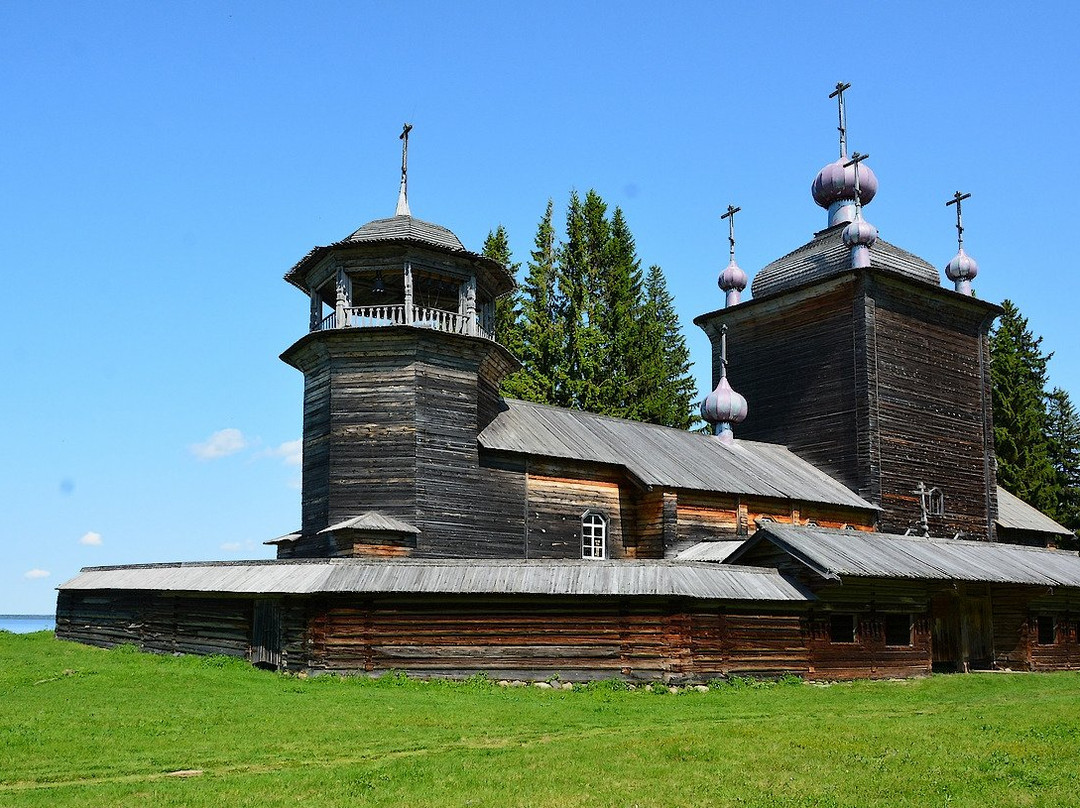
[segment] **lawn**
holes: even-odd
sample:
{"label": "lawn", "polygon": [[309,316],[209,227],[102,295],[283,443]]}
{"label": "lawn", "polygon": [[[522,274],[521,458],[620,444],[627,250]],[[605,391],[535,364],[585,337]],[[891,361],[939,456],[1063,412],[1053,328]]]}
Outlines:
{"label": "lawn", "polygon": [[827,686],[738,682],[674,695],[614,689],[609,682],[572,690],[502,687],[478,678],[462,683],[328,677],[304,679],[259,671],[233,659],[149,656],[124,648],[107,651],[55,640],[51,633],[16,635],[0,632],[0,806],[402,806],[921,806],[1080,806],[1080,674],[982,674],[943,676],[903,682],[865,682]]}

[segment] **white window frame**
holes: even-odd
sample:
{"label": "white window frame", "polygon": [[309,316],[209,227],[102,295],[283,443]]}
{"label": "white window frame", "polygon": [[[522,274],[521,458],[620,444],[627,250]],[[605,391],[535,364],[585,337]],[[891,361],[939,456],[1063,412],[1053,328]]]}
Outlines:
{"label": "white window frame", "polygon": [[608,521],[604,515],[590,510],[583,514],[581,520],[581,546],[582,558],[588,560],[606,560],[606,545]]}

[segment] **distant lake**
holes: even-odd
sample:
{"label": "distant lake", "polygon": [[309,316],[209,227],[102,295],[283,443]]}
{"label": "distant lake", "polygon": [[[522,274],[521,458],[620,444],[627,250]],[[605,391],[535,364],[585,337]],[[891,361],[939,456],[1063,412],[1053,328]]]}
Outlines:
{"label": "distant lake", "polygon": [[16,633],[27,633],[48,630],[55,630],[55,617],[51,615],[0,615],[0,630]]}

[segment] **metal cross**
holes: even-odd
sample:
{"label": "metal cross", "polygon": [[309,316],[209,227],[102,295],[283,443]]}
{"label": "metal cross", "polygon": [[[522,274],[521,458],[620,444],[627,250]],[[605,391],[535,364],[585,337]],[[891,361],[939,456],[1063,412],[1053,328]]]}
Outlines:
{"label": "metal cross", "polygon": [[848,162],[844,163],[844,167],[855,166],[854,172],[856,215],[861,217],[861,192],[858,168],[859,164],[864,160],[868,159],[869,155],[860,153],[856,150]]}
{"label": "metal cross", "polygon": [[402,154],[402,176],[403,182],[407,182],[407,160],[408,138],[410,132],[413,127],[411,123],[404,123],[402,132],[399,138],[403,141]]}
{"label": "metal cross", "polygon": [[843,159],[847,156],[846,127],[846,112],[844,102],[843,93],[852,87],[851,83],[838,82],[834,91],[830,93],[829,98],[838,98],[838,102],[839,124],[838,128],[840,135],[840,158]]}
{"label": "metal cross", "polygon": [[727,359],[727,334],[728,328],[727,324],[721,324],[721,378],[725,378],[728,364]]}
{"label": "metal cross", "polygon": [[963,193],[957,190],[952,199],[946,202],[946,206],[956,205],[957,221],[956,227],[958,232],[958,247],[962,248],[963,240],[963,233],[961,203],[962,201],[971,197],[970,193]]}
{"label": "metal cross", "polygon": [[734,225],[734,214],[741,211],[741,207],[735,207],[729,204],[726,212],[719,218],[729,220],[729,246],[731,259],[734,260],[735,248]]}

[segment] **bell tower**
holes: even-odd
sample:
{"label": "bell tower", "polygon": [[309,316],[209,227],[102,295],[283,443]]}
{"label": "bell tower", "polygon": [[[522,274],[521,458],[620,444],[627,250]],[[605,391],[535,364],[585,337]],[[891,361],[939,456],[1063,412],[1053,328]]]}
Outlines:
{"label": "bell tower", "polygon": [[[487,473],[479,467],[476,436],[499,408],[498,383],[504,375],[519,365],[494,336],[494,300],[515,288],[511,273],[499,263],[466,250],[451,230],[412,217],[407,199],[407,153],[409,125],[402,132],[402,177],[396,216],[367,223],[342,240],[310,251],[284,277],[310,298],[309,332],[281,355],[282,360],[304,373],[302,528],[299,537],[279,546],[279,555],[497,555],[502,531],[494,507],[477,501]],[[515,549],[520,543],[520,525],[513,535]]]}

